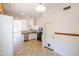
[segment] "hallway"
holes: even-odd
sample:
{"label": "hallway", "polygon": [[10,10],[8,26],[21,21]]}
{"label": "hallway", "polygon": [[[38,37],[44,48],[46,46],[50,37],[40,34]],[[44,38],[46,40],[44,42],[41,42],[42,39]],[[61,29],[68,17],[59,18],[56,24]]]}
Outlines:
{"label": "hallway", "polygon": [[42,43],[39,41],[35,40],[31,40],[29,41],[24,42],[22,46],[17,49],[16,50],[14,54],[14,56],[58,56],[60,55],[51,50],[47,48],[42,47]]}

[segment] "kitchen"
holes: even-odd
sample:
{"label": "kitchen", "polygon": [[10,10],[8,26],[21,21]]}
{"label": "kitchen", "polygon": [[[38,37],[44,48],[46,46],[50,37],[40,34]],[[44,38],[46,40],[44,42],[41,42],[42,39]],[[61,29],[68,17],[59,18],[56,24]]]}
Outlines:
{"label": "kitchen", "polygon": [[[35,7],[40,5],[41,4],[33,3],[26,4],[22,3],[4,3],[4,9],[1,5],[0,12],[1,10],[0,19],[0,55],[6,55],[10,56],[11,55],[15,56],[20,55],[18,56],[26,55],[24,56],[28,55],[32,55],[30,56],[34,55],[37,56],[41,55],[50,56],[50,55],[54,56],[58,56],[63,55],[63,56],[67,55],[65,56],[79,55],[79,47],[78,49],[79,43],[79,36],[78,38],[79,34],[78,34],[79,32],[79,26],[78,28],[79,22],[79,17],[78,13],[79,8],[79,4],[69,3],[65,4],[55,3],[57,4],[51,3],[46,3],[41,6],[45,9],[40,9],[44,11],[46,12],[41,13],[39,13],[35,10],[39,10],[39,9],[35,9]],[[46,10],[45,8],[46,5]]]}
{"label": "kitchen", "polygon": [[[42,27],[35,25],[34,26],[34,21],[36,20],[32,19],[29,18],[29,20],[23,19],[25,20],[14,19],[14,32],[15,38],[14,42],[17,42],[13,44],[15,44],[15,46],[20,45],[19,43],[18,45],[19,40],[20,42],[21,43],[31,40],[37,40],[42,42],[42,31],[43,33]],[[20,37],[19,39],[17,38]],[[17,34],[16,35],[16,33],[17,33]],[[18,36],[17,37],[17,35],[18,35]],[[16,48],[17,47],[15,47],[15,48]]]}

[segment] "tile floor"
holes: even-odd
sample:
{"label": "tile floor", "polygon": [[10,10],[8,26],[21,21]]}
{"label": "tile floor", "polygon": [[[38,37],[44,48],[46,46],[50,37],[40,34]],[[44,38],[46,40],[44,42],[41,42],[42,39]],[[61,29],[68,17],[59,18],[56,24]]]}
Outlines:
{"label": "tile floor", "polygon": [[33,40],[29,40],[31,41],[27,41],[23,43],[23,45],[16,49],[14,53],[14,56],[60,56],[60,55],[49,49],[44,47],[42,47],[42,45],[41,41]]}

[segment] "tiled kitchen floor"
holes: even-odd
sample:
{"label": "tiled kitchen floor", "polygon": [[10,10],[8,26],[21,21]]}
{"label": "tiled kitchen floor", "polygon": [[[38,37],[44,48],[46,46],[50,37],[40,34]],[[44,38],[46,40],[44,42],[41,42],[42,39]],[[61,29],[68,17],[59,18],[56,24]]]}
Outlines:
{"label": "tiled kitchen floor", "polygon": [[44,47],[42,47],[42,43],[40,41],[34,40],[29,40],[31,41],[27,41],[23,43],[23,45],[16,49],[15,53],[14,51],[14,56],[60,56],[60,55],[49,49]]}

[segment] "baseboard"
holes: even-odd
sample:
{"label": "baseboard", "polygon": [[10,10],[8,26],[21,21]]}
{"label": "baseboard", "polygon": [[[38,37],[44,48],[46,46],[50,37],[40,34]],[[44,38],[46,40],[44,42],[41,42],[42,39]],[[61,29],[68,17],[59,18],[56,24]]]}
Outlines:
{"label": "baseboard", "polygon": [[53,51],[54,51],[54,50],[45,46],[44,47],[49,49]]}

